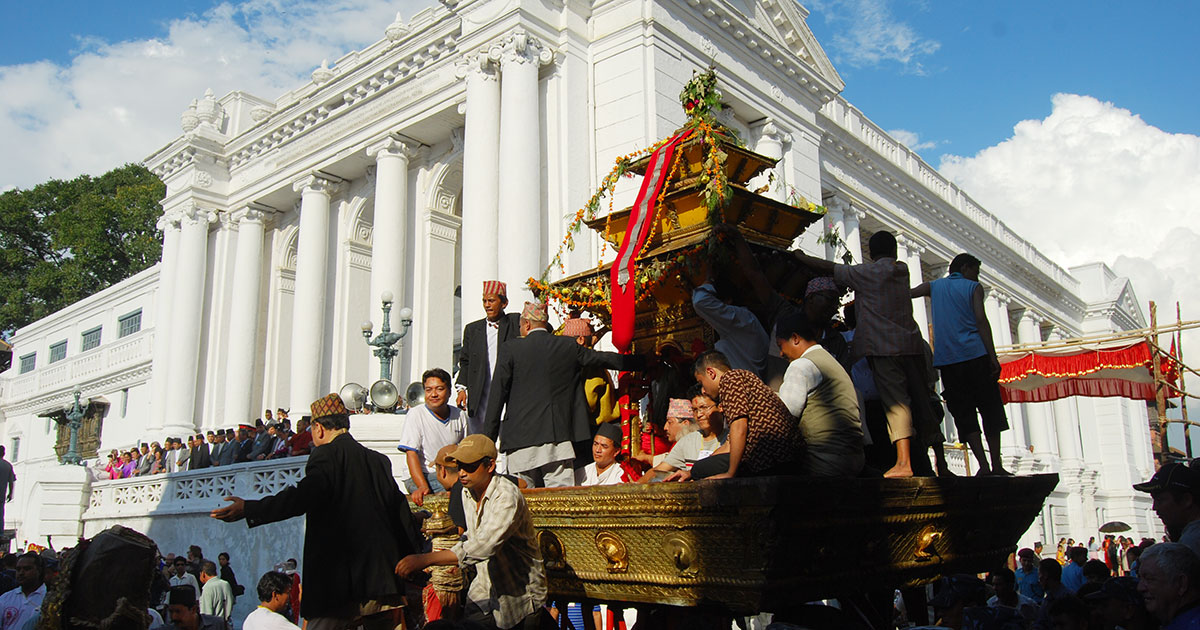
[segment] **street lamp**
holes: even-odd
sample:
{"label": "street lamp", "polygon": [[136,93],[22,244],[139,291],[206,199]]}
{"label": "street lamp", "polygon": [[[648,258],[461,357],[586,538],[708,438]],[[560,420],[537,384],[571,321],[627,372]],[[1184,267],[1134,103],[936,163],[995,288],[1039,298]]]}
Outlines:
{"label": "street lamp", "polygon": [[382,329],[374,339],[371,338],[373,325],[371,321],[364,321],[361,326],[364,337],[368,345],[376,348],[372,353],[380,359],[380,372],[382,380],[391,380],[392,360],[400,351],[394,345],[406,336],[412,323],[412,310],[407,307],[400,310],[398,331],[393,332],[390,327],[390,313],[393,301],[393,294],[389,291],[384,291],[381,296],[383,315]]}
{"label": "street lamp", "polygon": [[65,412],[66,424],[69,430],[69,443],[67,452],[60,458],[60,463],[64,465],[81,465],[82,459],[78,450],[78,438],[82,420],[85,415],[85,410],[80,404],[81,390],[77,385],[73,390],[74,401],[72,406]]}

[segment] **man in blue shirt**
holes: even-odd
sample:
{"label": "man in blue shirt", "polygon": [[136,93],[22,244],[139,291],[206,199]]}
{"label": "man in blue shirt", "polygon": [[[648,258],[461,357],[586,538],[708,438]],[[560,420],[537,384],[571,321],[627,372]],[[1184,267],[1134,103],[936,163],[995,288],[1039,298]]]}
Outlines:
{"label": "man in blue shirt", "polygon": [[1015,572],[1017,590],[1020,594],[1030,598],[1037,602],[1042,602],[1044,592],[1039,581],[1037,556],[1031,548],[1022,548],[1018,553],[1019,565]]}
{"label": "man in blue shirt", "polygon": [[1088,560],[1086,547],[1071,547],[1068,551],[1068,556],[1071,560],[1063,567],[1062,576],[1062,584],[1072,593],[1077,592],[1082,585],[1086,582],[1083,572],[1083,566]]}
{"label": "man in blue shirt", "polygon": [[[1002,466],[1001,448],[1001,433],[1009,428],[998,384],[1000,370],[990,326],[984,307],[984,291],[978,280],[981,261],[970,254],[963,253],[956,256],[949,265],[949,276],[913,287],[910,293],[913,298],[930,296],[932,301],[934,352],[933,365],[940,370],[946,403],[962,440],[969,445],[979,464],[979,475],[1010,475]],[[987,440],[991,464],[983,447],[983,435]],[[983,422],[982,432],[980,426],[980,416]]]}

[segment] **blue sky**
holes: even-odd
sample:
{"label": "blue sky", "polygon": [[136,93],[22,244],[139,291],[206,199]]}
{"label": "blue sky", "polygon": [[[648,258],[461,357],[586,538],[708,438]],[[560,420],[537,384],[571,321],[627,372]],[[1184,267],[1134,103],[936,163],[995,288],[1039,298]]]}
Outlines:
{"label": "blue sky", "polygon": [[[1150,124],[1172,133],[1200,133],[1200,51],[1194,31],[1200,22],[1200,2],[1158,2],[1141,5],[1108,2],[1015,0],[1011,2],[951,0],[876,2],[823,1],[810,3],[809,24],[847,83],[844,95],[885,129],[901,128],[917,133],[923,141],[938,143],[934,149],[921,151],[928,160],[946,152],[968,156],[1009,136],[1018,120],[1045,118],[1051,111],[1050,96],[1060,92],[1089,95],[1132,111]],[[915,55],[907,64],[888,58],[871,65],[855,63],[854,48],[837,46],[838,35],[863,26],[846,18],[882,5],[897,22],[907,24],[921,41],[934,42],[936,51]]]}

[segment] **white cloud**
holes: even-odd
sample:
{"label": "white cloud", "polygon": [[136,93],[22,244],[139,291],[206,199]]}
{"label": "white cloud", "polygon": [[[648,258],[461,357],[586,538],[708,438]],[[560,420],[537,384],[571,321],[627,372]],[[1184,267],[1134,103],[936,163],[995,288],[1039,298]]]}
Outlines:
{"label": "white cloud", "polygon": [[936,147],[939,143],[935,141],[921,141],[918,133],[902,129],[887,130],[887,133],[893,138],[906,146],[911,150],[919,152],[923,150]]}
{"label": "white cloud", "polygon": [[83,49],[65,66],[44,62],[0,67],[0,145],[8,149],[0,155],[0,188],[32,186],[52,177],[69,178],[82,173],[98,174],[127,162],[139,161],[180,133],[179,114],[209,87],[218,95],[240,89],[270,100],[302,84],[323,58],[334,59],[379,40],[398,9],[408,16],[434,2],[430,0],[327,0],[251,0],[218,5],[200,16],[172,21],[163,38],[114,42],[83,38]]}
{"label": "white cloud", "polygon": [[[1067,266],[1096,261],[1107,262],[1118,275],[1130,277],[1145,314],[1151,299],[1160,304],[1159,324],[1175,321],[1175,301],[1181,302],[1184,320],[1200,319],[1200,301],[1195,290],[1195,275],[1200,266],[1200,180],[1200,136],[1172,134],[1150,125],[1129,111],[1088,96],[1057,94],[1052,98],[1053,110],[1045,120],[1025,120],[1016,125],[1012,137],[971,157],[944,156],[939,170],[1053,259]],[[1200,333],[1187,333],[1187,346],[1200,348]],[[1200,383],[1189,378],[1189,387],[1200,389]]]}
{"label": "white cloud", "polygon": [[835,31],[830,41],[836,63],[845,63],[853,67],[873,67],[889,62],[898,63],[907,73],[926,74],[921,60],[936,52],[940,47],[940,42],[922,37],[910,26],[894,16],[887,0],[817,0],[809,3],[813,12],[820,12]]}

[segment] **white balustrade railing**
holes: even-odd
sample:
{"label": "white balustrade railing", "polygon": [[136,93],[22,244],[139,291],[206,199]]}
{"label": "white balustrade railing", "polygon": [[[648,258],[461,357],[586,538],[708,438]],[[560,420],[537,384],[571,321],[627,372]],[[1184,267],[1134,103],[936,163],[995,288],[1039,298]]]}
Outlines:
{"label": "white balustrade railing", "polygon": [[154,330],[148,329],[90,350],[38,368],[28,373],[5,379],[6,385],[0,398],[9,404],[58,389],[63,389],[152,361],[153,352]]}
{"label": "white balustrade railing", "polygon": [[225,504],[224,497],[233,495],[246,499],[255,499],[274,494],[287,487],[296,485],[303,477],[308,456],[301,456],[215,467],[199,470],[97,482],[93,483],[88,507],[83,516],[84,520],[104,518],[195,513],[205,513]]}

